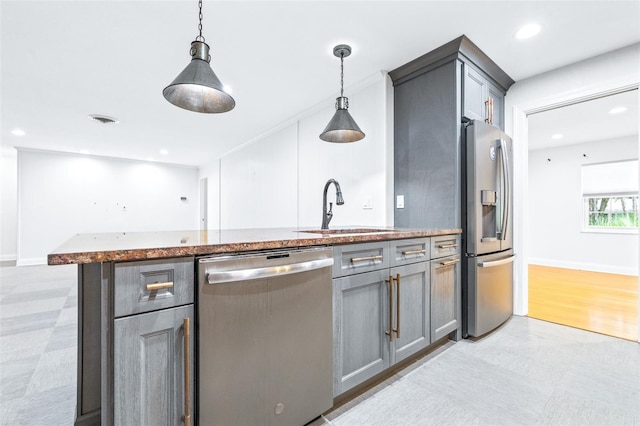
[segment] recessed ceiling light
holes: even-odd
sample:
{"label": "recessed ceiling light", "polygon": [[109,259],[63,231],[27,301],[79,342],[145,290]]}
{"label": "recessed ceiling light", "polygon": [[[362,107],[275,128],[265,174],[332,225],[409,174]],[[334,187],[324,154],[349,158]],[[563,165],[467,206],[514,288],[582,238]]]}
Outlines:
{"label": "recessed ceiling light", "polygon": [[627,111],[627,108],[625,107],[615,107],[609,111],[609,114],[619,114]]}
{"label": "recessed ceiling light", "polygon": [[11,133],[16,136],[24,136],[26,134],[24,130],[17,128],[13,130],[12,129]]}
{"label": "recessed ceiling light", "polygon": [[152,162],[153,160],[154,162],[154,158],[152,157],[148,157],[147,160],[148,161]]}
{"label": "recessed ceiling light", "polygon": [[561,139],[563,138],[563,134],[557,133],[559,134],[554,134],[550,137],[555,140]]}
{"label": "recessed ceiling light", "polygon": [[119,122],[117,119],[105,115],[97,114],[91,114],[87,117],[90,119],[103,124],[115,124]]}
{"label": "recessed ceiling light", "polygon": [[80,153],[83,154],[88,154],[90,153],[89,150],[85,149],[80,150]]}
{"label": "recessed ceiling light", "polygon": [[160,152],[160,154],[164,155],[168,155],[168,150],[165,149],[161,149]]}
{"label": "recessed ceiling light", "polygon": [[530,38],[538,34],[541,28],[537,23],[531,23],[533,24],[528,24],[520,28],[516,34],[516,38],[521,40]]}

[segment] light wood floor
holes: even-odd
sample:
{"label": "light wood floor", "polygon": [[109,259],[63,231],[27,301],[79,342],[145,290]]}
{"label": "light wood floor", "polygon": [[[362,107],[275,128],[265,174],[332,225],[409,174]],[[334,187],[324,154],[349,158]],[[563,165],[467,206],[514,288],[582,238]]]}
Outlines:
{"label": "light wood floor", "polygon": [[638,339],[638,277],[534,265],[529,265],[528,273],[529,285],[529,316],[535,318],[609,335],[635,341]]}

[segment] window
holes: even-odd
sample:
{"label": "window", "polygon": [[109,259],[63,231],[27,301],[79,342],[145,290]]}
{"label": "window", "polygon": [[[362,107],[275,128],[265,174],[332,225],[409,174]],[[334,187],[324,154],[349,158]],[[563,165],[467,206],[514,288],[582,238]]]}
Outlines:
{"label": "window", "polygon": [[631,228],[638,228],[638,195],[626,195],[624,196],[611,194],[607,196],[586,196],[584,197],[587,228],[596,227]]}
{"label": "window", "polygon": [[639,203],[638,190],[638,160],[585,165],[582,166],[583,227],[583,231],[604,232],[637,232],[638,228]]}

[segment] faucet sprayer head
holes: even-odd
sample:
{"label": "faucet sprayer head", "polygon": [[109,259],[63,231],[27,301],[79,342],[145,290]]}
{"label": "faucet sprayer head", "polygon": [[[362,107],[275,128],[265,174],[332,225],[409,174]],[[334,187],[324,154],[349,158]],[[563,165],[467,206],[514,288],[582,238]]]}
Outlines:
{"label": "faucet sprayer head", "polygon": [[344,204],[344,200],[342,194],[340,185],[337,181],[333,180],[333,182],[336,188],[336,204],[338,205],[342,205]]}

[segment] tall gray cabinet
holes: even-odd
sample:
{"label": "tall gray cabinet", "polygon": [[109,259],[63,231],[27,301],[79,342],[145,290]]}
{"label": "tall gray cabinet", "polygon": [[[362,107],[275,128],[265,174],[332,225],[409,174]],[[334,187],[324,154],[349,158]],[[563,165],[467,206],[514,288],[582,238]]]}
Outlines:
{"label": "tall gray cabinet", "polygon": [[469,120],[478,119],[488,122],[502,129],[504,125],[504,96],[514,81],[474,44],[466,36],[462,36],[388,73],[394,83],[394,169],[395,197],[404,197],[404,207],[395,207],[395,226],[411,228],[462,228],[463,141],[464,133],[463,124]]}

